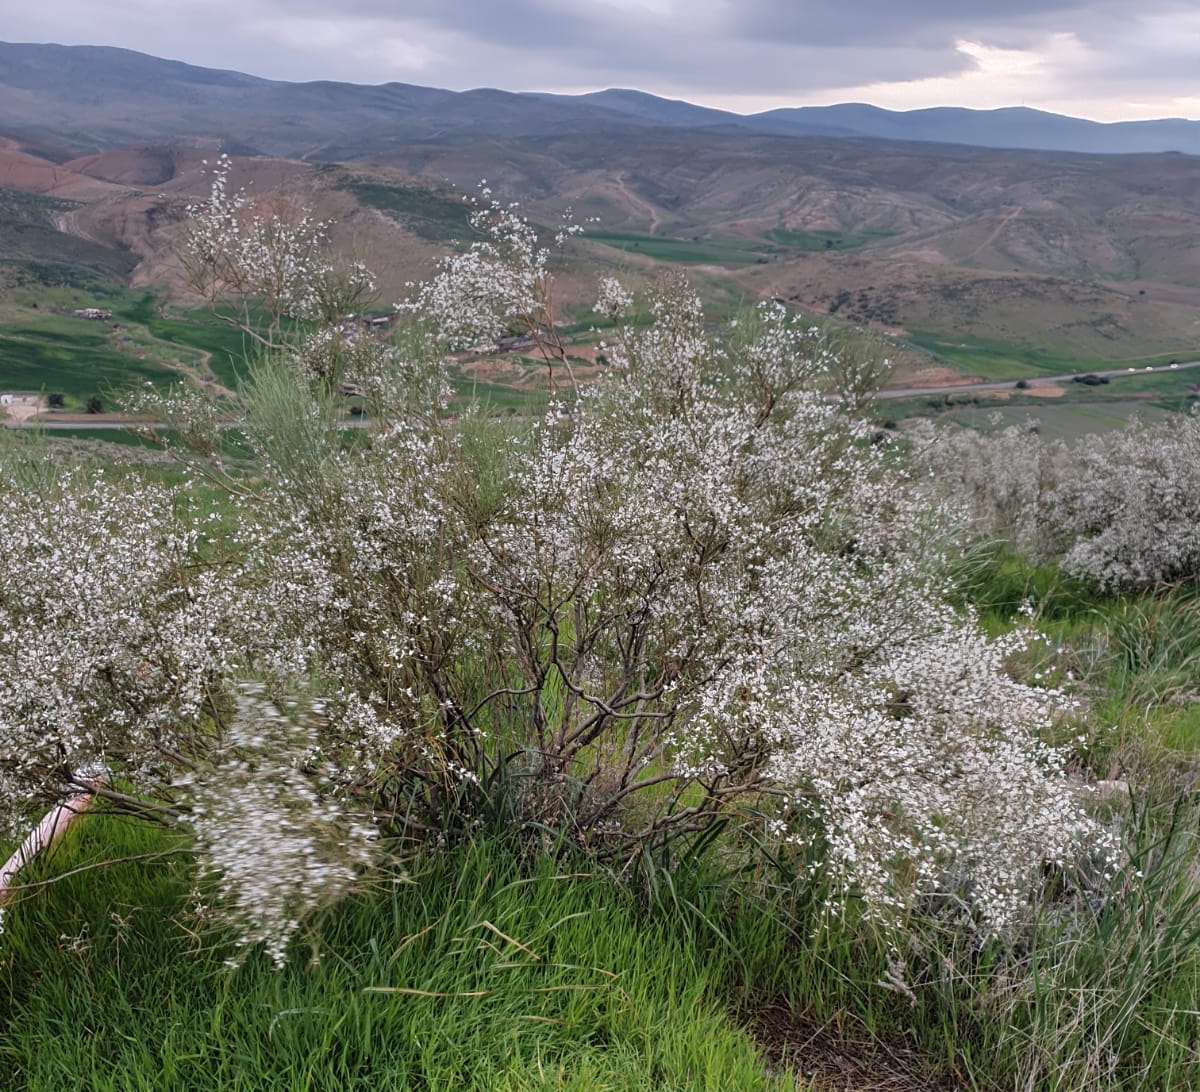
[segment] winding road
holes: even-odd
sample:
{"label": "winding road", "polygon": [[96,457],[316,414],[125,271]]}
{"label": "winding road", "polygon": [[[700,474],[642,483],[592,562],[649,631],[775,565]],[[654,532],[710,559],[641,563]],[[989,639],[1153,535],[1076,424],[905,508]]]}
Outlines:
{"label": "winding road", "polygon": [[[1028,389],[1050,385],[1059,385],[1073,382],[1077,376],[1086,374],[1109,379],[1200,368],[1200,359],[1172,364],[1134,368],[1130,367],[1027,378]],[[916,398],[933,395],[1007,390],[1015,390],[1015,380],[966,383],[889,389],[878,392],[876,397],[881,400]],[[4,427],[17,429],[72,430],[104,431],[130,429],[134,424],[109,419],[90,422],[81,420],[67,421],[40,420],[36,421],[7,420],[0,422]],[[351,420],[344,423],[346,428],[366,427],[366,422]]]}
{"label": "winding road", "polygon": [[[1115,378],[1175,371],[1200,367],[1200,359],[1172,364],[1135,368],[1131,367],[1068,373],[1063,375],[1028,377],[1023,381],[1031,388],[1049,385],[1059,385],[1072,382],[1082,375],[1091,375],[1102,378]],[[876,397],[880,399],[898,399],[940,394],[964,393],[984,391],[1013,390],[1017,381],[1012,380],[965,383],[890,389],[878,392]]]}

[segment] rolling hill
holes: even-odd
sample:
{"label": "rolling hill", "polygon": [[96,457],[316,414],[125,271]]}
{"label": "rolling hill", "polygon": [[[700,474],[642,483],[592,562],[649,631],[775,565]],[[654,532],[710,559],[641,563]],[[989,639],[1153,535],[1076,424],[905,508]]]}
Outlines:
{"label": "rolling hill", "polygon": [[[84,271],[177,294],[180,286],[173,250],[185,206],[207,190],[205,159],[221,148],[236,155],[235,183],[262,194],[282,189],[338,221],[337,239],[365,254],[382,275],[384,297],[394,298],[469,229],[460,193],[486,177],[499,195],[520,200],[536,219],[554,224],[565,206],[599,221],[572,250],[566,266],[568,296],[585,312],[586,285],[597,266],[652,277],[665,266],[682,266],[709,297],[728,302],[769,295],[916,342],[972,373],[1021,375],[1064,366],[1196,353],[1200,340],[1200,158],[1172,153],[1095,155],[1105,144],[1183,146],[1197,122],[1104,126],[1025,111],[920,111],[905,116],[853,105],[743,117],[625,90],[566,97],[483,90],[459,93],[407,85],[287,84],[109,49],[0,44],[0,265]],[[990,140],[1089,144],[1089,152],[973,146]]]}

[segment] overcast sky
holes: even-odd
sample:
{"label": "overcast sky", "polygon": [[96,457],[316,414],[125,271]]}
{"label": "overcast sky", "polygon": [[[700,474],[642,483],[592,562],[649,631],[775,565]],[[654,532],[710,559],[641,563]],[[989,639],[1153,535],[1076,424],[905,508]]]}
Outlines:
{"label": "overcast sky", "polygon": [[1178,116],[1200,118],[1200,0],[656,0],[104,0],[0,0],[0,37],[7,40],[120,46],[178,60],[287,80],[333,79],[364,83],[396,81],[457,89],[473,87],[579,92],[619,85],[746,113],[780,106],[865,101],[896,110],[938,105],[986,107],[1025,105],[1101,120]]}

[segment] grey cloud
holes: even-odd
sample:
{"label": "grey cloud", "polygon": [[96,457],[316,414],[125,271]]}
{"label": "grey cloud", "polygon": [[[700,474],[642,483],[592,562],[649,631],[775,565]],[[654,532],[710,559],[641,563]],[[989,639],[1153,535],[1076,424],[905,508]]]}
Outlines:
{"label": "grey cloud", "polygon": [[1072,32],[1086,38],[1091,27],[1119,18],[1128,26],[1149,11],[1183,9],[1187,0],[1146,0],[1138,5],[1136,15],[1124,0],[969,0],[845,0],[822,0],[783,5],[775,0],[740,0],[729,12],[730,31],[767,41],[790,40],[823,45],[876,46],[917,42],[927,46],[951,47],[956,39],[983,39],[1006,48],[1025,48],[1046,32]]}
{"label": "grey cloud", "polygon": [[[108,0],[105,20],[96,23],[81,0],[43,0],[36,7],[0,0],[0,32],[5,38],[119,45],[211,66],[235,68],[276,78],[417,82],[449,87],[494,86],[516,89],[633,86],[702,101],[706,95],[774,96],[802,103],[808,95],[836,96],[837,89],[959,75],[975,63],[954,46],[961,38],[1011,49],[1038,49],[1053,35],[1070,33],[1092,51],[1053,76],[1054,92],[1082,99],[1096,93],[1134,99],[1140,88],[1186,92],[1193,84],[1194,60],[1187,35],[1171,34],[1167,14],[1196,18],[1196,0],[1066,0],[646,0],[278,0]],[[431,48],[416,52],[435,59],[406,67],[386,45],[387,39]],[[353,29],[345,46],[330,48],[316,28],[308,41],[308,20],[314,28],[339,23]]]}

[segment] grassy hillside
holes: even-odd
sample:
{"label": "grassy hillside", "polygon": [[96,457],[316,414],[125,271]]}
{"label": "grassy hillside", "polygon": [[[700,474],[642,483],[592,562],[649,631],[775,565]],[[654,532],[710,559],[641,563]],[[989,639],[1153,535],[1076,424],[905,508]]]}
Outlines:
{"label": "grassy hillside", "polygon": [[[591,133],[512,138],[500,156],[494,143],[416,144],[388,151],[391,166],[315,164],[257,157],[237,161],[231,183],[308,207],[333,222],[336,245],[364,257],[380,278],[379,306],[385,309],[434,268],[437,256],[472,238],[468,206],[444,178],[470,193],[485,176],[502,199],[517,197],[541,223],[554,224],[568,205],[589,230],[569,246],[559,271],[562,311],[568,319],[588,318],[598,275],[614,271],[641,283],[680,268],[718,312],[767,296],[843,325],[868,327],[901,365],[897,378],[943,369],[978,379],[1016,379],[1150,360],[1188,359],[1200,355],[1200,161],[1177,156],[1112,158],[764,137],[725,132],[625,133],[621,141],[599,128]],[[28,188],[6,190],[0,223],[12,257],[0,270],[6,284],[89,287],[115,278],[153,289],[184,312],[191,307],[174,253],[188,203],[204,196],[210,179],[200,151],[139,148],[108,152],[57,165],[8,146],[0,149],[0,176]],[[175,365],[154,346],[173,342],[185,367],[197,363],[183,349],[212,353],[211,374],[228,386],[243,346],[198,328],[167,327],[160,315],[147,343],[141,360]],[[62,367],[12,333],[4,360],[10,383],[24,385]],[[95,363],[109,383],[118,359],[100,356]],[[80,391],[88,379],[55,380]],[[27,317],[9,315],[3,321],[27,326]]]}
{"label": "grassy hillside", "polygon": [[126,277],[137,263],[133,256],[115,247],[59,230],[57,219],[82,207],[80,203],[6,187],[0,186],[0,277],[8,280],[30,278],[54,281],[61,283],[79,282],[89,276]]}
{"label": "grassy hillside", "polygon": [[[66,410],[82,410],[90,397],[99,397],[106,410],[115,410],[121,395],[147,382],[162,387],[181,381],[213,383],[233,390],[252,350],[243,335],[203,312],[165,311],[161,300],[149,293],[131,291],[111,282],[94,281],[85,288],[69,288],[28,280],[11,285],[7,298],[0,296],[0,390],[64,394]],[[73,316],[73,310],[93,307],[112,312],[109,319],[99,321]]]}

